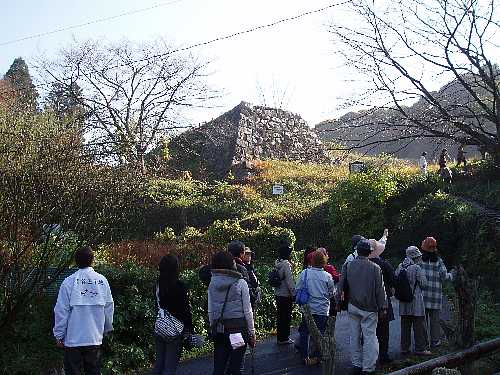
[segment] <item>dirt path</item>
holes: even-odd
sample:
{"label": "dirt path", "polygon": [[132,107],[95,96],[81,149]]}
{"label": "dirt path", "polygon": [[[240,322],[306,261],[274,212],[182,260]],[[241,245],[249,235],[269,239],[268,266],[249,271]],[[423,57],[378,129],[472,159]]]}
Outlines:
{"label": "dirt path", "polygon": [[500,226],[500,211],[490,208],[470,198],[459,195],[450,194],[452,197],[462,201],[468,204],[474,208],[484,216],[493,222],[498,226]]}

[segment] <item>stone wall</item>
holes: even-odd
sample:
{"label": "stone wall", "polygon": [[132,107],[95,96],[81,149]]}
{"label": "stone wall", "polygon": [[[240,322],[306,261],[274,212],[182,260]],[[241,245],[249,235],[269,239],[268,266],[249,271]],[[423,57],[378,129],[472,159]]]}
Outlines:
{"label": "stone wall", "polygon": [[319,163],[330,163],[326,150],[318,136],[311,130],[300,116],[283,110],[259,106],[254,106],[243,101],[237,106],[214,120],[199,127],[188,131],[171,141],[171,152],[178,167],[190,170],[196,177],[224,178],[230,171],[239,178],[244,178],[253,160],[288,160]]}

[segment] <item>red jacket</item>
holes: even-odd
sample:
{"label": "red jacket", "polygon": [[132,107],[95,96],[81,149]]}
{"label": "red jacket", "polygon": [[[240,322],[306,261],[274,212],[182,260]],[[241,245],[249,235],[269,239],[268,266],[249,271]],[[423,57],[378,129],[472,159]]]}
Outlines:
{"label": "red jacket", "polygon": [[[340,274],[333,265],[328,264],[326,265],[325,265],[323,269],[332,276],[332,277],[335,282],[339,282],[340,278]],[[312,253],[308,254],[307,259],[308,265],[310,266],[312,262],[312,257],[314,253],[313,251]]]}

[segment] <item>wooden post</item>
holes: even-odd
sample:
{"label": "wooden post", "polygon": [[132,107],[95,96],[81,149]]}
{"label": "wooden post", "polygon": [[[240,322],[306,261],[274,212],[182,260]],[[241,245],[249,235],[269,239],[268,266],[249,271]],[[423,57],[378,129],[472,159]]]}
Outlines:
{"label": "wooden post", "polygon": [[459,352],[452,353],[436,358],[408,367],[396,371],[389,374],[390,375],[415,375],[428,374],[438,367],[448,367],[455,368],[474,361],[480,358],[500,350],[500,337],[492,340],[476,344],[469,348]]}
{"label": "wooden post", "polygon": [[460,371],[452,369],[442,368],[437,368],[432,371],[432,375],[461,375]]}
{"label": "wooden post", "polygon": [[467,274],[462,265],[459,265],[454,279],[454,285],[458,300],[458,316],[456,341],[458,348],[470,348],[474,343],[474,321],[477,298],[478,282],[470,278]]}
{"label": "wooden post", "polygon": [[322,362],[322,371],[323,375],[331,375],[334,373],[335,363],[336,341],[335,343],[335,330],[336,318],[331,316],[328,319],[326,329],[324,334],[321,334],[315,322],[309,307],[306,303],[303,307],[304,316],[308,327],[309,332],[316,346],[320,350]]}

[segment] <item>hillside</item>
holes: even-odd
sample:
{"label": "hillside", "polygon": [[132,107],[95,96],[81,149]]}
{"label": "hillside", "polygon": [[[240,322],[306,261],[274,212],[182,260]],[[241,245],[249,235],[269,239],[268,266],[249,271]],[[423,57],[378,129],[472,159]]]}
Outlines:
{"label": "hillside", "polygon": [[[401,108],[406,112],[406,117],[394,107],[376,108],[354,112],[350,112],[337,119],[326,120],[316,125],[315,130],[322,140],[348,147],[369,155],[384,153],[392,154],[397,157],[408,159],[417,159],[424,150],[428,153],[428,159],[435,160],[443,147],[447,147],[452,157],[456,155],[459,144],[449,139],[429,137],[429,133],[425,133],[410,126],[412,120],[417,120],[436,130],[450,132],[449,125],[432,105],[422,98],[410,106]],[[450,82],[432,94],[447,112],[453,114],[454,118],[466,123],[474,130],[478,130],[483,126],[488,132],[496,133],[495,125],[482,118],[480,111],[474,110],[477,105],[470,94],[455,80]],[[486,90],[472,81],[472,78],[466,78],[477,95],[483,98],[487,98],[488,94]],[[469,145],[466,149],[468,156],[480,156],[477,147]]]}

